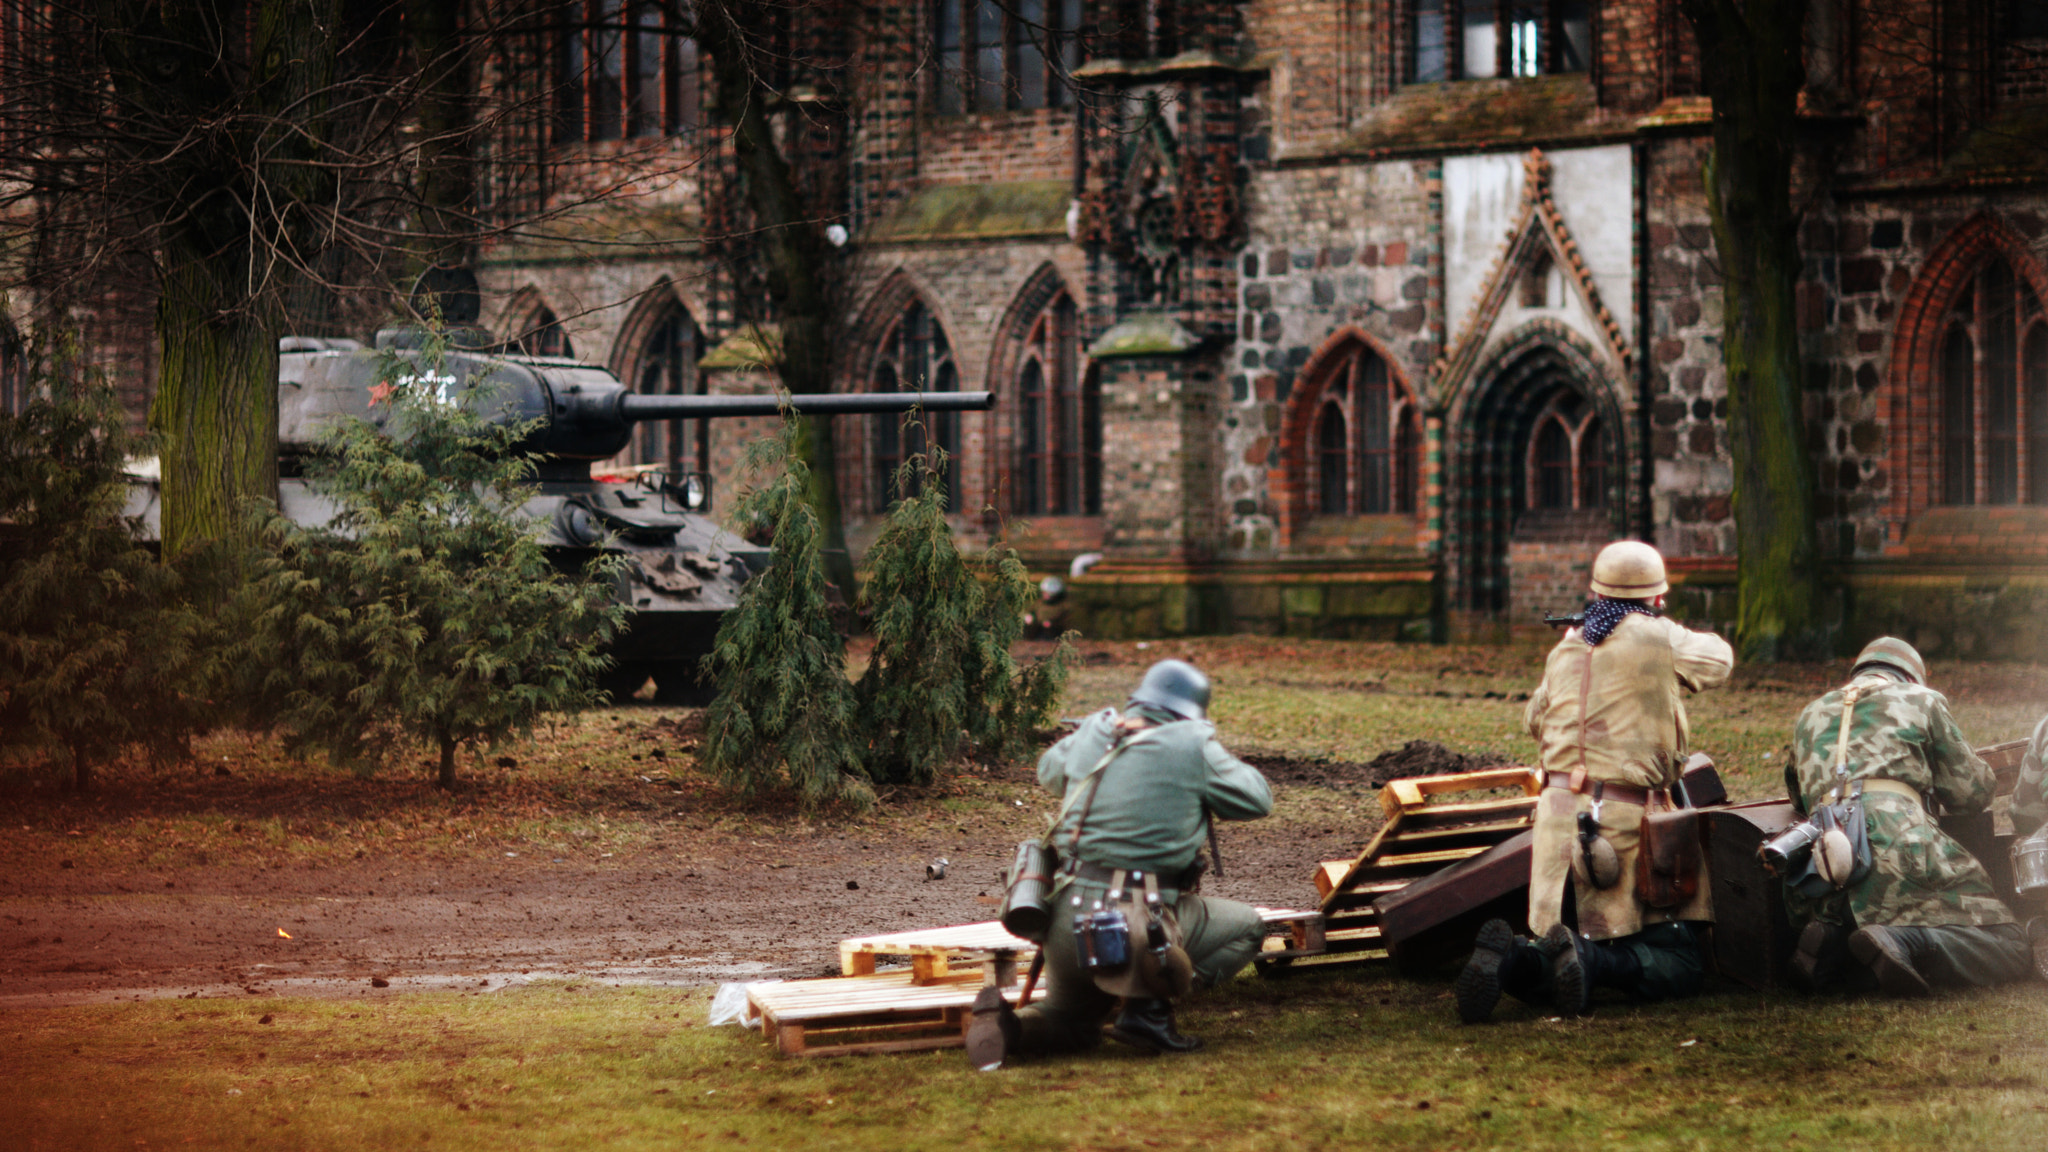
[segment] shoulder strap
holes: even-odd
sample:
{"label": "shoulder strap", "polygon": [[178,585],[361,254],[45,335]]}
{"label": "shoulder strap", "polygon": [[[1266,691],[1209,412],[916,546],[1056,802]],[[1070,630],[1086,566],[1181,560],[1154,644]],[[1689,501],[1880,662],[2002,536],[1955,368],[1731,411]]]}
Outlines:
{"label": "shoulder strap", "polygon": [[1833,769],[1834,795],[1833,803],[1841,803],[1847,796],[1848,772],[1846,765],[1847,746],[1854,708],[1862,694],[1862,687],[1852,683],[1842,689],[1842,710],[1839,723]]}
{"label": "shoulder strap", "polygon": [[[1105,769],[1129,744],[1135,732],[1119,723],[1109,749],[1084,777],[1087,784],[1085,797],[1067,851],[1067,856],[1074,857],[1080,836]],[[1051,838],[1059,823],[1072,807],[1078,794],[1070,791],[1065,802],[1047,835],[1047,846],[1052,847]]]}

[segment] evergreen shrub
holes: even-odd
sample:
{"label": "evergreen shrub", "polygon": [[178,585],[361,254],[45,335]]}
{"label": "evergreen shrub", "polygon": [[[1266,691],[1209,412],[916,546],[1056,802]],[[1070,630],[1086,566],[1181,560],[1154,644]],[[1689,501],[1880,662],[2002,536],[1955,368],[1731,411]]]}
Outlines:
{"label": "evergreen shrub", "polygon": [[908,458],[896,474],[897,489],[907,494],[892,506],[887,524],[866,555],[868,574],[859,599],[875,639],[871,661],[857,688],[860,727],[866,737],[866,766],[877,782],[927,784],[965,754],[998,761],[1021,755],[1033,730],[1046,725],[1063,687],[1072,655],[1071,634],[1062,637],[1052,656],[1020,668],[1012,654],[1036,595],[1023,564],[1008,545],[994,544],[973,561],[962,555],[946,517],[945,452],[937,449]]}
{"label": "evergreen shrub", "polygon": [[786,413],[779,436],[750,445],[744,466],[751,477],[767,479],[737,500],[731,516],[736,530],[753,538],[768,534],[774,549],[772,564],[749,582],[738,606],[725,615],[703,668],[718,692],[709,708],[701,764],[724,784],[748,795],[791,786],[807,808],[836,802],[863,809],[874,799],[863,766],[853,687],[846,675],[844,643],[832,620],[823,565],[821,523],[809,501],[810,475],[800,449],[801,423]]}
{"label": "evergreen shrub", "polygon": [[439,346],[411,356],[387,355],[372,404],[390,404],[383,431],[355,417],[335,422],[307,473],[311,486],[338,510],[328,525],[299,525],[272,513],[262,529],[274,555],[262,562],[243,651],[244,695],[286,732],[289,745],[322,749],[337,763],[368,772],[421,741],[438,751],[437,783],[454,787],[456,750],[526,734],[545,714],[598,703],[595,679],[609,664],[600,648],[623,623],[626,609],[612,602],[617,561],[603,557],[573,577],[556,572],[539,540],[540,525],[518,511],[531,496],[532,461],[517,449],[529,427],[491,423],[479,416],[491,399],[476,387],[454,404],[437,397],[434,382],[444,379]]}
{"label": "evergreen shrub", "polygon": [[92,787],[94,764],[138,744],[160,760],[184,755],[191,735],[209,725],[210,712],[202,686],[210,643],[207,617],[187,602],[181,573],[136,544],[136,526],[123,515],[128,463],[145,445],[126,431],[124,416],[103,376],[77,362],[74,351],[35,349],[29,401],[19,413],[0,412],[0,738],[10,744],[68,749],[74,788]]}

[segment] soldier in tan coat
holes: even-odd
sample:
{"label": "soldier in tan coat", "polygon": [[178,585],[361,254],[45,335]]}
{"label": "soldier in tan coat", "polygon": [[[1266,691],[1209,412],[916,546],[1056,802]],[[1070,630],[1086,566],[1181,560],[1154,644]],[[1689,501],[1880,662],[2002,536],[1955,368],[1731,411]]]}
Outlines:
{"label": "soldier in tan coat", "polygon": [[[1668,585],[1661,556],[1650,544],[1620,540],[1605,547],[1594,562],[1590,601],[1581,625],[1569,630],[1548,656],[1544,679],[1529,701],[1525,720],[1538,745],[1546,783],[1536,810],[1530,896],[1530,926],[1539,941],[1518,938],[1504,920],[1491,921],[1481,929],[1472,958],[1456,984],[1460,1018],[1471,1024],[1488,1019],[1502,991],[1533,1002],[1549,1000],[1565,1015],[1584,1014],[1594,986],[1616,987],[1645,1000],[1696,994],[1705,968],[1693,925],[1711,921],[1710,885],[1702,875],[1694,897],[1674,907],[1652,908],[1638,896],[1636,881],[1639,830],[1652,804],[1665,805],[1688,752],[1685,695],[1724,684],[1732,670],[1733,650],[1719,635],[1692,631],[1660,615]],[[1575,896],[1577,932],[1562,921],[1566,884]]]}

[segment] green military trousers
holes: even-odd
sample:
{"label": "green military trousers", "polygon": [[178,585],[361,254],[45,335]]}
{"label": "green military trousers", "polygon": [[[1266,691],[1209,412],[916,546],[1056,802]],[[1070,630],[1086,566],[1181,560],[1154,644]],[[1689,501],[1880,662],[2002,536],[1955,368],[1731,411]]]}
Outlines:
{"label": "green military trousers", "polygon": [[[2022,925],[2009,923],[1995,925],[1893,926],[1888,929],[1900,939],[1915,970],[1934,988],[1992,987],[2025,979],[2033,973],[2032,949]],[[1840,931],[1828,940],[1814,970],[1817,990],[1837,986],[1858,990],[1875,983],[1870,973],[1854,962],[1847,947],[1848,931]]]}
{"label": "green military trousers", "polygon": [[[1080,967],[1074,933],[1072,896],[1080,894],[1086,909],[1107,892],[1105,883],[1075,882],[1054,892],[1052,920],[1044,949],[1045,999],[1018,1012],[1022,1027],[1019,1054],[1036,1054],[1080,1050],[1100,1044],[1103,1026],[1118,1000],[1097,987],[1092,976]],[[1255,908],[1240,902],[1183,893],[1174,906],[1184,948],[1193,964],[1198,987],[1212,987],[1230,979],[1258,954],[1264,934],[1264,925]],[[1135,925],[1133,947],[1138,947],[1142,928]]]}

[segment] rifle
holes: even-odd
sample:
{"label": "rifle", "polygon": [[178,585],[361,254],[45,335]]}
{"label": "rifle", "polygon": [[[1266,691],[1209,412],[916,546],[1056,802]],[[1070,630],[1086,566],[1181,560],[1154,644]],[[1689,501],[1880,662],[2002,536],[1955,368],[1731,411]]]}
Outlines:
{"label": "rifle", "polygon": [[1584,625],[1584,613],[1582,611],[1566,615],[1544,615],[1544,623],[1553,627],[1579,627]]}

